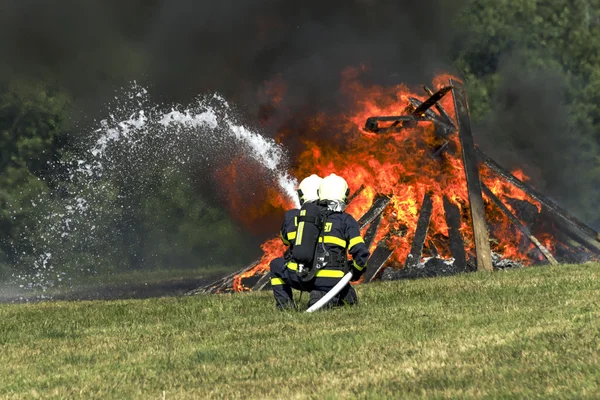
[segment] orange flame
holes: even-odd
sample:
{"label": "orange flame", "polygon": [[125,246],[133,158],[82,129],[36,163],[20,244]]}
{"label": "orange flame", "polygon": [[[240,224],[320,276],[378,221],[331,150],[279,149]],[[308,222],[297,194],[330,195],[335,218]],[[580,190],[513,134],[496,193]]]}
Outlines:
{"label": "orange flame", "polygon": [[[392,265],[401,266],[409,253],[417,224],[422,201],[426,193],[432,193],[433,209],[428,236],[447,239],[448,231],[443,205],[443,196],[459,207],[461,218],[461,230],[467,251],[473,252],[474,246],[470,217],[467,187],[458,137],[454,134],[445,139],[437,136],[431,123],[419,123],[395,133],[379,134],[368,133],[363,129],[366,119],[373,116],[388,116],[405,114],[410,97],[423,101],[429,96],[412,93],[405,84],[388,87],[363,85],[359,79],[361,70],[349,68],[342,72],[341,92],[351,106],[341,115],[329,116],[321,113],[307,118],[303,131],[278,131],[278,137],[283,143],[290,137],[303,138],[304,150],[300,153],[292,167],[292,174],[300,178],[316,173],[322,176],[335,173],[345,178],[352,192],[365,184],[365,188],[346,210],[357,219],[368,210],[377,194],[389,195],[393,199],[384,213],[374,244],[385,238],[393,253],[391,259]],[[491,244],[493,250],[507,257],[527,263],[532,262],[527,254],[531,247],[528,241],[493,204],[484,198],[487,218],[493,240]],[[541,210],[541,205],[522,191],[502,180],[486,168],[480,167],[481,179],[507,206],[514,214],[519,215],[506,199],[526,200]],[[258,265],[252,270],[236,278],[235,291],[245,290],[242,280],[259,272],[266,271],[271,260],[283,255],[283,246],[277,238],[264,242],[262,247],[264,254]],[[440,102],[451,117],[455,119],[452,95],[448,94]],[[449,83],[450,75],[444,74],[434,78],[434,91]],[[432,153],[446,142],[450,141],[442,155],[434,157]],[[440,248],[440,255],[447,258],[452,257],[448,248]],[[521,180],[527,179],[522,170],[512,172]],[[282,204],[281,198],[271,193],[275,201],[270,204]],[[551,240],[544,237],[544,243],[548,244]]]}

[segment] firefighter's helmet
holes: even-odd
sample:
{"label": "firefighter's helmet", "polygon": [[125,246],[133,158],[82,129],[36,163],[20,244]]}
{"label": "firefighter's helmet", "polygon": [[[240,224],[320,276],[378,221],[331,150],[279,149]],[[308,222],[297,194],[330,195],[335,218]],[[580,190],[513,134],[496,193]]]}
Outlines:
{"label": "firefighter's helmet", "polygon": [[297,189],[300,205],[304,204],[306,202],[316,201],[319,199],[318,190],[323,179],[317,175],[314,174],[302,180]]}
{"label": "firefighter's helmet", "polygon": [[345,179],[335,174],[331,174],[324,178],[321,183],[319,189],[319,201],[338,201],[343,203],[347,203],[350,191],[347,183]]}

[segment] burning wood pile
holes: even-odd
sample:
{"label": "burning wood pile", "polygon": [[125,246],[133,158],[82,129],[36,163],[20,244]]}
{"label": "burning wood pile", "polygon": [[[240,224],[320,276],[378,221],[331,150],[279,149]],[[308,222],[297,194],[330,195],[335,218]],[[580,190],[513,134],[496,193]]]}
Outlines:
{"label": "burning wood pile", "polygon": [[[365,240],[371,251],[368,268],[361,282],[366,283],[378,279],[396,279],[432,276],[479,270],[490,270],[545,263],[580,262],[600,259],[600,234],[527,184],[527,177],[519,170],[510,172],[474,145],[464,87],[458,80],[443,76],[437,78],[436,93],[424,86],[425,96],[412,95],[404,86],[396,87],[394,95],[381,99],[383,89],[371,90],[372,102],[363,102],[359,111],[352,115],[345,115],[339,129],[348,135],[350,146],[342,153],[313,144],[301,158],[296,175],[303,177],[316,172],[322,176],[334,172],[345,177],[353,191],[347,211],[357,218]],[[263,243],[263,257],[239,271],[188,294],[262,290],[269,287],[269,261],[283,254],[284,248],[278,237]],[[364,96],[365,88],[348,85]]]}

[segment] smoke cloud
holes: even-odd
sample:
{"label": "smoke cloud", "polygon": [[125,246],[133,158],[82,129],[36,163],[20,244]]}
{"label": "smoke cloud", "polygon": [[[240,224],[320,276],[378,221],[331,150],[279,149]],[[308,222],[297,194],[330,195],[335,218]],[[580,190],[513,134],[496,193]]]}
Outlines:
{"label": "smoke cloud", "polygon": [[475,129],[476,140],[491,155],[507,168],[523,170],[531,179],[536,188],[552,197],[590,223],[597,225],[597,218],[582,201],[582,199],[596,199],[600,194],[593,171],[598,164],[596,155],[600,153],[598,145],[590,140],[589,133],[579,129],[569,119],[569,107],[567,103],[567,84],[560,72],[549,69],[528,68],[523,58],[517,54],[506,55],[500,62],[499,71],[501,82],[492,97],[492,108]]}
{"label": "smoke cloud", "polygon": [[144,1],[134,0],[96,2],[92,1],[62,0],[50,3],[31,0],[15,0],[4,4],[0,20],[0,53],[3,57],[0,73],[55,77],[59,83],[73,92],[77,100],[91,111],[117,88],[132,79],[152,84],[154,94],[168,101],[185,102],[200,93],[217,90],[230,99],[257,106],[248,106],[248,112],[258,112],[257,96],[266,81],[278,76],[286,82],[290,108],[309,104],[322,108],[335,103],[340,73],[346,66],[369,65],[368,77],[380,83],[424,82],[440,69],[449,69],[447,53],[451,46],[452,15],[458,4],[451,6],[440,0],[418,2],[362,0],[293,2],[278,0],[219,1],[195,0]]}

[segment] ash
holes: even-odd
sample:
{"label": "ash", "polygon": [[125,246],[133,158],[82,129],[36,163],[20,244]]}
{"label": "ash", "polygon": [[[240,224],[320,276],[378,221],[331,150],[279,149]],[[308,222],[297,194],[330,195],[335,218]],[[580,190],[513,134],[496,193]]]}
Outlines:
{"label": "ash", "polygon": [[495,270],[504,269],[521,268],[525,266],[521,262],[507,258],[503,258],[500,254],[492,252],[492,264]]}
{"label": "ash", "polygon": [[[434,257],[429,258],[424,258],[417,266],[398,269],[391,267],[384,268],[380,279],[384,281],[388,281],[404,279],[411,279],[453,275],[458,273],[475,271],[475,263],[471,260],[465,265],[457,265],[454,259],[445,259]],[[502,270],[516,268],[521,268],[524,266],[521,262],[502,257],[502,255],[492,252],[492,263],[495,270]]]}

